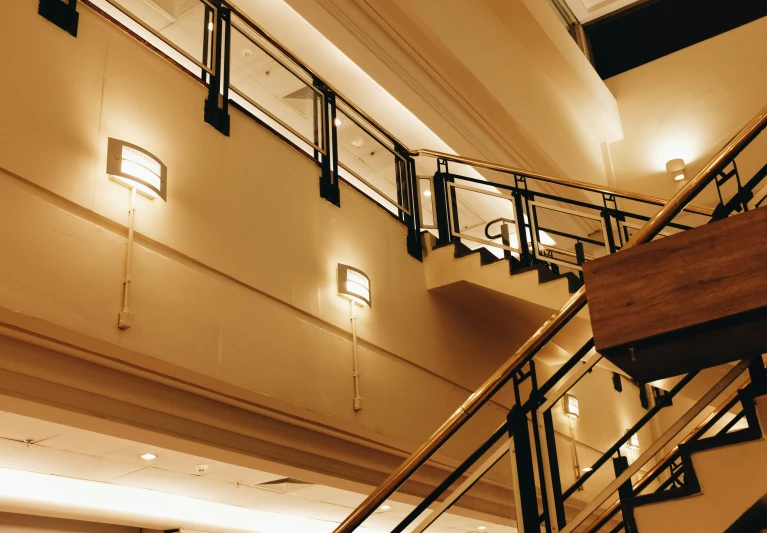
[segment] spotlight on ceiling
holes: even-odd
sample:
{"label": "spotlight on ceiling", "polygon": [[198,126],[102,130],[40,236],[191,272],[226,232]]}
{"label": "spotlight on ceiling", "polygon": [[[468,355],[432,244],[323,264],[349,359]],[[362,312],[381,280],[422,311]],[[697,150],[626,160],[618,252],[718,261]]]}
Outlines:
{"label": "spotlight on ceiling", "polygon": [[342,123],[341,119],[337,118],[334,121],[335,126],[337,127],[341,125]]}
{"label": "spotlight on ceiling", "polygon": [[430,192],[432,191],[427,189],[423,191],[423,195],[426,197],[430,197],[432,193]]}
{"label": "spotlight on ceiling", "polygon": [[347,265],[338,264],[338,294],[360,305],[366,305],[371,308],[371,285],[369,277],[362,271]]}
{"label": "spotlight on ceiling", "polygon": [[141,454],[141,458],[144,460],[149,461],[156,459],[158,457],[154,454],[150,453],[146,453],[142,455]]}
{"label": "spotlight on ceiling", "polygon": [[681,181],[685,179],[686,175],[685,171],[686,167],[685,161],[682,159],[672,159],[666,163],[666,169],[673,177],[674,181]]}
{"label": "spotlight on ceiling", "polygon": [[117,182],[130,188],[136,188],[139,193],[151,199],[159,197],[166,201],[167,183],[167,167],[155,156],[142,148],[127,142],[115,139],[108,138],[107,173]]}

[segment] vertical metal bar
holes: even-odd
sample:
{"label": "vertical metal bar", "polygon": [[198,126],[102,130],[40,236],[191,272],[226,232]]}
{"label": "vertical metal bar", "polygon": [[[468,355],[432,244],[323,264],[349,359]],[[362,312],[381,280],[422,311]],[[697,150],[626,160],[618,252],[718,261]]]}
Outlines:
{"label": "vertical metal bar", "polygon": [[[405,216],[408,229],[407,244],[408,253],[417,260],[422,261],[423,257],[423,252],[421,244],[421,211],[420,198],[418,192],[418,182],[416,166],[413,158],[408,155],[405,155],[406,159],[405,166],[406,173],[405,184],[405,194],[406,200],[410,200],[406,204],[410,211],[410,215]],[[408,153],[402,146],[403,155]]]}
{"label": "vertical metal bar", "polygon": [[549,489],[551,501],[549,505],[550,510],[553,506],[553,515],[556,519],[552,518],[552,529],[556,531],[564,526],[566,522],[566,518],[564,504],[564,499],[562,495],[561,476],[559,470],[558,454],[556,444],[556,437],[551,410],[544,411],[542,417],[543,421],[544,433],[546,440],[546,450],[548,458],[550,477],[550,489]]}
{"label": "vertical metal bar", "polygon": [[605,237],[607,240],[609,250],[611,254],[616,252],[617,250],[613,233],[612,217],[607,209],[602,211],[602,216],[605,222],[605,229],[606,233]]}
{"label": "vertical metal bar", "polygon": [[539,532],[539,520],[537,494],[534,475],[533,458],[530,443],[530,433],[526,414],[519,405],[514,405],[508,416],[509,433],[515,444],[515,464],[519,486],[519,496],[522,507],[517,509],[517,521],[522,522],[525,532]]}
{"label": "vertical metal bar", "polygon": [[[205,3],[203,25],[203,39],[202,64],[211,67],[213,66],[209,64],[209,59],[212,55],[212,33],[209,29],[210,24],[212,24],[213,10]],[[201,71],[201,79],[205,82],[210,83],[209,74],[206,69],[202,68]]]}
{"label": "vertical metal bar", "polygon": [[[543,516],[547,533],[552,533],[552,516],[548,510],[547,476],[545,474],[543,451],[543,447],[541,443],[541,438],[539,425],[535,416],[535,411],[533,411],[533,418],[532,422],[533,432],[533,436],[536,454],[536,459],[543,509]],[[535,407],[538,408],[539,399],[536,373],[534,359],[529,362],[530,369],[531,387],[530,399],[535,399],[536,403]]]}
{"label": "vertical metal bar", "polygon": [[62,0],[39,0],[38,14],[48,20],[74,37],[77,37],[79,21],[79,14],[76,9],[77,5],[77,0],[69,0],[68,4]]}
{"label": "vertical metal bar", "polygon": [[337,110],[335,94],[319,79],[315,79],[314,84],[324,95],[324,104],[322,108],[322,126],[325,154],[321,154],[320,196],[335,205],[340,207],[340,189],[338,179],[338,155],[336,118]]}
{"label": "vertical metal bar", "polygon": [[[214,66],[214,74],[210,76],[208,97],[204,107],[204,116],[205,122],[211,125],[223,134],[228,136],[230,132],[230,118],[228,112],[228,86],[229,82],[231,29],[230,12],[228,8],[223,7],[220,0],[211,0],[215,8],[216,16],[211,56]],[[222,89],[222,82],[226,82],[226,87]],[[226,44],[224,40],[224,30],[226,34]]]}
{"label": "vertical metal bar", "polygon": [[[627,508],[627,502],[633,495],[633,491],[631,479],[629,477],[618,489],[619,500],[624,519],[630,514]],[[616,478],[617,478],[627,470],[629,465],[627,457],[623,456],[619,456],[613,459],[613,465]],[[627,522],[623,525],[628,526]],[[625,528],[629,531],[629,527]]]}
{"label": "vertical metal bar", "polygon": [[[451,202],[453,219],[453,227],[457,232],[461,232],[461,228],[459,219],[459,215],[457,197],[457,193],[455,187],[448,187],[449,195],[449,201]],[[454,183],[454,179],[452,175],[448,174],[446,178],[448,183]],[[460,242],[460,238],[456,237],[451,233],[451,242]]]}
{"label": "vertical metal bar", "polygon": [[[313,140],[316,147],[323,147],[324,141],[321,137],[320,123],[320,119],[322,111],[323,100],[322,96],[315,91],[312,91],[313,97]],[[320,162],[320,151],[314,147],[313,154],[315,161]],[[316,79],[315,84],[316,86]]]}
{"label": "vertical metal bar", "polygon": [[[524,267],[531,264],[531,257],[529,249],[529,244],[527,234],[526,210],[523,204],[523,198],[524,192],[520,190],[512,193],[514,201],[516,223],[520,253],[520,261]],[[526,181],[515,174],[515,187],[526,189]],[[527,218],[529,221],[529,213]]]}
{"label": "vertical metal bar", "polygon": [[438,245],[444,245],[449,244],[452,240],[449,218],[447,199],[447,188],[446,184],[447,168],[445,163],[445,172],[442,171],[442,165],[439,165],[438,172],[434,174],[433,185],[433,191],[436,223],[439,234],[438,237]]}

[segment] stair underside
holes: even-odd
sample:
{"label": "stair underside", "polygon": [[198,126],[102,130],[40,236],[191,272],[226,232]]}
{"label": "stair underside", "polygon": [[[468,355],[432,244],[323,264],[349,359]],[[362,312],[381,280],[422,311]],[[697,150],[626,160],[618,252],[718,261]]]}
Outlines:
{"label": "stair underside", "polygon": [[[679,490],[674,498],[675,491],[668,491],[663,501],[644,503],[653,498],[643,497],[636,498],[633,507],[633,517],[637,533],[677,533],[681,532],[710,533],[722,533],[767,493],[767,444],[763,428],[767,427],[767,395],[755,399],[759,427],[753,430],[752,440],[733,444],[728,444],[690,453],[686,463],[685,478],[688,488]],[[692,466],[692,472],[688,472],[688,466]]]}

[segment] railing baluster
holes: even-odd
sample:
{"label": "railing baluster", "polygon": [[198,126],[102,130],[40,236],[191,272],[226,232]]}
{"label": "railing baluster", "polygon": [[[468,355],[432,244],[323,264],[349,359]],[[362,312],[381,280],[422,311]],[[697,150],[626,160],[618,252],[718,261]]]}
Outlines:
{"label": "railing baluster", "polygon": [[215,8],[214,34],[212,39],[211,56],[214,74],[209,78],[209,92],[204,107],[204,120],[223,134],[228,136],[230,132],[230,117],[228,111],[229,101],[228,97],[231,41],[231,13],[228,8],[224,7],[220,0],[210,0]]}

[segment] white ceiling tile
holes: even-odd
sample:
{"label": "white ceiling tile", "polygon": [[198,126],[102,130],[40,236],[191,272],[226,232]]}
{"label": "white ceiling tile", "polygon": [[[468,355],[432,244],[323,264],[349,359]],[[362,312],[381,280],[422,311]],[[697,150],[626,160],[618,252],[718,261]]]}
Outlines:
{"label": "white ceiling tile", "polygon": [[185,474],[149,467],[112,479],[111,482],[117,484],[137,487],[166,492],[174,492],[175,488],[195,477],[190,474]]}
{"label": "white ceiling tile", "polygon": [[8,439],[21,441],[28,440],[35,442],[42,441],[67,432],[72,430],[72,428],[54,423],[6,412],[0,415],[0,437]]}
{"label": "white ceiling tile", "polygon": [[136,443],[123,439],[93,432],[82,430],[73,430],[45,441],[45,446],[92,456],[104,456],[110,454],[132,449],[136,446]]}

